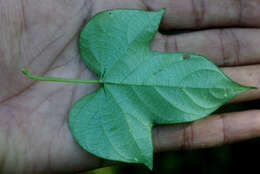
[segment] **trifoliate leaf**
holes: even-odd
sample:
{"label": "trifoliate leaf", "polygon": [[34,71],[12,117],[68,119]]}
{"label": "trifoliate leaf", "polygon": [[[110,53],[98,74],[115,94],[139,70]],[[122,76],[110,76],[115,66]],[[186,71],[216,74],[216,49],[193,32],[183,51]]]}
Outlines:
{"label": "trifoliate leaf", "polygon": [[84,28],[80,36],[79,41],[80,55],[86,65],[97,74],[102,85],[96,92],[87,95],[75,103],[70,112],[69,123],[72,134],[78,143],[86,150],[91,153],[103,158],[113,160],[134,163],[142,163],[152,169],[153,163],[153,151],[151,131],[153,124],[159,124],[180,123],[193,121],[205,117],[214,111],[231,98],[236,95],[252,88],[240,85],[232,81],[211,62],[204,57],[199,55],[187,53],[169,53],[155,52],[150,50],[149,45],[157,30],[161,19],[164,13],[164,9],[152,12],[137,10],[118,9],[104,11],[93,17]]}

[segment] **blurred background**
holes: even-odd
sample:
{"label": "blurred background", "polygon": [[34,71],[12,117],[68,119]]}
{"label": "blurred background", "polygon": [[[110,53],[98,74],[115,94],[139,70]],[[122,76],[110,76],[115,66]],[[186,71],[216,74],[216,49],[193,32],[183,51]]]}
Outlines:
{"label": "blurred background", "polygon": [[[183,174],[192,173],[209,174],[238,173],[260,173],[259,166],[260,168],[260,162],[259,158],[260,152],[260,138],[256,138],[250,140],[223,146],[213,148],[196,150],[182,150],[155,154],[154,161],[154,168],[152,172],[146,167],[141,165],[125,164],[113,166],[82,173],[83,174],[147,174],[151,173],[166,174]],[[226,105],[222,107],[214,113],[232,112],[245,110],[252,109],[260,109],[260,100],[236,104]]]}

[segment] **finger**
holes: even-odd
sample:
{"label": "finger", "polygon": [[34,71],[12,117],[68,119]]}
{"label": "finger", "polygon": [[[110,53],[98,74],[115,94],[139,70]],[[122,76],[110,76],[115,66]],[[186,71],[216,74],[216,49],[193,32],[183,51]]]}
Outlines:
{"label": "finger", "polygon": [[154,40],[151,45],[152,49],[165,52],[192,52],[203,55],[209,58],[216,64],[220,66],[224,66],[245,65],[251,64],[260,63],[260,37],[259,33],[260,29],[220,29],[216,30],[208,30],[177,35],[167,36],[168,35],[157,34]]}
{"label": "finger", "polygon": [[257,89],[250,90],[236,96],[228,102],[230,103],[248,101],[253,100],[260,99],[260,65],[249,65],[251,66],[231,67],[233,68],[229,67],[221,68],[222,71],[229,77],[234,81],[243,85],[257,87]]}
{"label": "finger", "polygon": [[166,12],[161,26],[163,30],[164,29],[202,28],[208,27],[225,26],[235,26],[260,27],[260,21],[258,20],[260,16],[260,0],[216,0],[154,0],[143,0],[146,8],[152,10],[156,10],[162,8],[166,8]]}
{"label": "finger", "polygon": [[247,111],[243,112],[231,113],[219,115],[214,115],[188,124],[168,125],[155,127],[153,130],[153,139],[155,152],[159,152],[163,151],[179,149],[183,148],[186,149],[191,149],[204,148],[211,147],[234,142],[248,139],[260,136],[260,110],[256,110],[252,111]]}
{"label": "finger", "polygon": [[124,8],[133,9],[145,9],[145,6],[143,2],[139,0],[105,0],[105,3],[104,0],[100,0],[102,1],[93,1],[92,3],[90,2],[92,8],[91,9],[91,16],[93,16],[98,13],[105,10],[112,9],[120,9]]}

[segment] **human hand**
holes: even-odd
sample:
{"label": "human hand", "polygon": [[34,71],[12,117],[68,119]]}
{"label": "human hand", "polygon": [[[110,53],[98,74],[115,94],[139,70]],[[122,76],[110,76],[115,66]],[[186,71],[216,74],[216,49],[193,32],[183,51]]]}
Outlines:
{"label": "human hand", "polygon": [[[68,110],[75,101],[84,95],[96,89],[95,85],[60,84],[48,82],[34,82],[24,77],[20,70],[24,65],[34,74],[58,77],[63,77],[81,79],[96,79],[95,75],[86,69],[80,60],[77,48],[77,39],[78,33],[85,20],[102,10],[113,8],[134,8],[150,10],[155,10],[166,7],[166,12],[161,25],[161,30],[180,29],[202,29],[210,27],[223,27],[219,29],[215,29],[199,31],[173,36],[165,36],[158,32],[151,46],[153,50],[162,51],[186,51],[205,55],[222,68],[225,73],[235,81],[245,85],[260,87],[260,65],[256,65],[260,62],[260,37],[259,33],[260,22],[256,19],[260,18],[260,2],[256,0],[246,1],[221,0],[217,1],[211,0],[194,1],[190,0],[95,0],[59,1],[48,0],[40,1],[31,1],[6,0],[6,2],[0,2],[1,12],[0,19],[1,23],[0,30],[0,85],[0,165],[3,172],[10,173],[35,173],[72,172],[92,169],[101,167],[110,163],[94,156],[83,150],[73,139],[67,124]],[[210,116],[192,123],[184,124],[159,126],[153,129],[153,139],[155,151],[157,152],[182,148],[200,148],[209,147],[255,137],[260,135],[260,110],[242,112]],[[252,90],[234,98],[231,102],[241,102],[260,98],[259,90]]]}

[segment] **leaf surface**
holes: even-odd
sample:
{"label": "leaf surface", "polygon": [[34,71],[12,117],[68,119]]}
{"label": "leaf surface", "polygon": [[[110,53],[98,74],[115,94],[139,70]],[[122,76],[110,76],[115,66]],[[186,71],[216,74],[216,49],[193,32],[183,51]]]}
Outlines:
{"label": "leaf surface", "polygon": [[82,147],[89,152],[106,159],[135,163],[142,163],[152,169],[153,163],[153,151],[151,131],[153,124],[159,124],[180,123],[193,121],[205,117],[217,109],[223,104],[234,96],[252,88],[243,86],[232,81],[211,62],[204,57],[199,55],[188,53],[164,53],[151,51],[149,45],[157,30],[164,12],[164,10],[150,12],[139,10],[116,9],[104,11],[94,16],[84,28],[81,33],[79,41],[80,55],[85,64],[99,76],[102,86],[95,92],[87,95],[75,103],[70,112],[69,123],[73,136]]}

